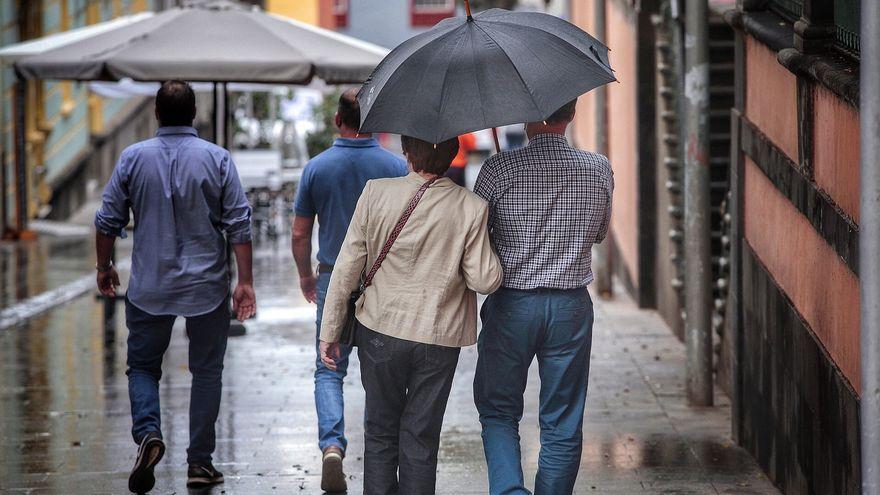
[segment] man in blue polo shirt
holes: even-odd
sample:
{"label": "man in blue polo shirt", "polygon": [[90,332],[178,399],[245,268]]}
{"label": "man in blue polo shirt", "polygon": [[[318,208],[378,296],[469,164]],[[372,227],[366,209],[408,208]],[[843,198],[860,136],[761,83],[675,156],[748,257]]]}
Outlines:
{"label": "man in blue polo shirt", "polygon": [[[305,168],[295,202],[295,216],[292,235],[292,250],[299,274],[302,293],[308,301],[317,304],[315,395],[319,432],[319,446],[323,454],[321,489],[328,492],[341,492],[346,490],[346,482],[342,467],[347,441],[344,435],[343,380],[346,375],[350,348],[343,349],[335,372],[324,365],[317,350],[324,302],[332,271],[358,200],[367,181],[372,179],[403,176],[408,173],[406,161],[380,147],[378,142],[368,134],[359,134],[360,112],[356,90],[352,89],[342,94],[335,119],[340,135],[331,148],[313,158]],[[315,216],[319,221],[318,273],[316,277],[311,260],[311,242]]]}

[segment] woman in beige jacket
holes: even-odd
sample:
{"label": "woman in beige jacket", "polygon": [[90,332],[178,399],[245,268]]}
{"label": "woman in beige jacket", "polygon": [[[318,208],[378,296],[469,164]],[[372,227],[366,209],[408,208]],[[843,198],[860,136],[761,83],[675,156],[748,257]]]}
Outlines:
{"label": "woman in beige jacket", "polygon": [[434,494],[440,431],[460,348],[476,343],[476,292],[487,294],[495,291],[502,283],[502,268],[490,244],[487,226],[488,208],[481,198],[443,177],[458,150],[457,138],[436,145],[405,136],[401,143],[412,172],[405,177],[370,181],[362,193],[333,272],[325,304],[320,338],[322,359],[327,366],[334,369],[350,293],[358,288],[362,275],[370,269],[411,200],[423,186],[427,188],[356,307],[357,328],[355,337],[366,396],[365,413],[365,495],[403,494]]}

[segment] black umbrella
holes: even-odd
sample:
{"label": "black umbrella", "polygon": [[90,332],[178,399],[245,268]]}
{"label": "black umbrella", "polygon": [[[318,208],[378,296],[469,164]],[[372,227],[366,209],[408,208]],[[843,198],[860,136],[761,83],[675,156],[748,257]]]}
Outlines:
{"label": "black umbrella", "polygon": [[513,12],[501,9],[491,9],[473,16],[445,19],[430,30],[406,41],[394,49],[380,64],[365,83],[358,96],[361,108],[361,131],[403,134],[436,143],[473,131],[517,123],[542,121],[566,103],[595,88],[616,80],[609,64],[607,47],[576,26],[555,16],[534,12]]}

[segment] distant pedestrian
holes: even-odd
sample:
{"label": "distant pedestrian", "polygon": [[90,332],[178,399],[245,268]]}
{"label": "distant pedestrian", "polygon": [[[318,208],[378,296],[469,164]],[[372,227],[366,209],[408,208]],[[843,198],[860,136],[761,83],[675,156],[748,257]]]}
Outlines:
{"label": "distant pedestrian", "polygon": [[252,317],[257,309],[252,280],[251,211],[229,152],[199,138],[192,125],[196,112],[194,90],[186,82],[170,81],[163,84],[156,96],[156,114],[160,127],[155,138],[125,148],[104,191],[103,203],[96,215],[97,284],[102,294],[114,298],[119,281],[111,256],[116,237],[125,237],[131,209],[135,219],[131,275],[126,301],[126,322],[129,330],[127,364],[134,440],[139,446],[136,462],[129,479],[129,490],[143,494],[154,487],[154,468],[166,451],[161,430],[159,388],[163,356],[168,347],[175,318],[186,317],[186,332],[189,339],[189,369],[193,376],[191,388],[187,486],[202,486],[223,482],[223,475],[212,466],[212,454],[215,448],[215,427],[221,399],[222,373],[230,321],[227,241],[231,244],[237,261],[238,283],[231,295],[233,310],[240,321]]}
{"label": "distant pedestrian", "polygon": [[[360,112],[356,89],[351,89],[341,95],[335,121],[340,134],[332,147],[315,157],[306,165],[295,201],[295,217],[292,230],[292,248],[299,275],[303,295],[309,302],[317,303],[316,338],[315,402],[318,419],[319,447],[323,453],[321,486],[324,491],[337,492],[346,491],[346,480],[342,464],[347,445],[344,429],[343,381],[346,375],[350,348],[343,347],[335,370],[322,364],[318,350],[318,335],[321,331],[324,303],[334,266],[358,200],[367,182],[372,179],[404,176],[408,172],[403,159],[382,148],[370,134],[359,134]],[[312,264],[312,235],[316,216],[319,224],[317,277]]]}
{"label": "distant pedestrian", "polygon": [[487,204],[471,192],[443,177],[459,146],[455,139],[434,145],[417,139],[402,137],[403,150],[414,172],[402,178],[370,181],[360,199],[337,262],[328,293],[320,344],[323,361],[332,369],[343,359],[338,341],[345,321],[351,292],[359,286],[363,271],[376,274],[357,303],[356,316],[358,323],[355,337],[365,393],[364,495],[427,495],[435,493],[437,459],[443,418],[461,348],[476,341],[476,294],[493,292],[501,283],[501,265],[490,244],[486,224]]}
{"label": "distant pedestrian", "polygon": [[458,137],[459,145],[459,150],[445,175],[458,185],[464,187],[466,186],[466,168],[470,159],[470,155],[477,149],[476,136],[472,133],[467,133]]}
{"label": "distant pedestrian", "polygon": [[564,135],[574,116],[576,100],[559,109],[545,122],[529,123],[526,128],[530,141],[527,147],[494,155],[483,165],[474,191],[489,202],[489,228],[504,269],[503,287],[487,299],[482,310],[483,326],[478,345],[479,356],[474,384],[475,401],[480,417],[491,494],[529,494],[524,485],[518,430],[523,413],[523,396],[531,363],[537,357],[541,380],[539,416],[541,447],[535,484],[536,495],[571,495],[581,459],[583,416],[587,391],[593,319],[592,303],[586,287],[592,282],[591,247],[605,238],[610,218],[614,177],[606,157],[570,147]]}

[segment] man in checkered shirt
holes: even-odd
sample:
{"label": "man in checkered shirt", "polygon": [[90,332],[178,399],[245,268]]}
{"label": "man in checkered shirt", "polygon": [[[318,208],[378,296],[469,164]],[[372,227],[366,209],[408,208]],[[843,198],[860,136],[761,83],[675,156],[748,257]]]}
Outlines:
{"label": "man in checkered shirt", "polygon": [[489,230],[504,270],[503,288],[488,297],[481,312],[483,326],[478,343],[479,355],[474,385],[475,401],[479,412],[491,494],[528,494],[523,482],[518,429],[523,413],[523,396],[531,363],[537,355],[541,379],[540,410],[541,448],[534,493],[558,495],[572,493],[581,457],[583,417],[587,390],[593,319],[592,303],[586,287],[592,282],[591,247],[606,237],[611,211],[613,175],[606,157],[570,147],[564,135],[575,114],[576,100],[566,104],[545,121],[525,125],[530,142],[525,148],[494,155],[483,165],[474,190],[489,203]]}

